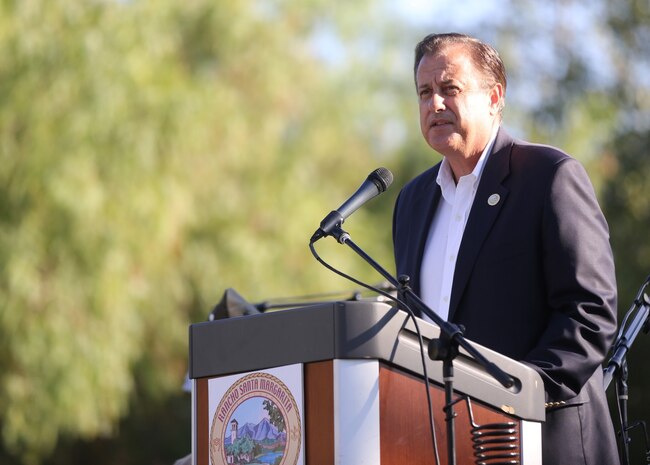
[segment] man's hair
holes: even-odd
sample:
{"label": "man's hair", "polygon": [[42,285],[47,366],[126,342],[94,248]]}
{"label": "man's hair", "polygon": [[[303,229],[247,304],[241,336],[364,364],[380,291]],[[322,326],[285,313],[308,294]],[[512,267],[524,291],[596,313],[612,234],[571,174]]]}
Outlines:
{"label": "man's hair", "polygon": [[[484,75],[486,87],[491,87],[498,83],[502,85],[504,96],[506,91],[507,80],[505,67],[497,51],[491,46],[473,37],[467,35],[456,33],[446,33],[442,34],[431,34],[427,36],[418,43],[415,49],[414,76],[416,88],[417,88],[417,73],[418,67],[422,59],[426,55],[433,55],[441,52],[448,47],[458,45],[465,47],[474,66]],[[502,100],[500,111],[502,110],[505,103],[503,99]]]}

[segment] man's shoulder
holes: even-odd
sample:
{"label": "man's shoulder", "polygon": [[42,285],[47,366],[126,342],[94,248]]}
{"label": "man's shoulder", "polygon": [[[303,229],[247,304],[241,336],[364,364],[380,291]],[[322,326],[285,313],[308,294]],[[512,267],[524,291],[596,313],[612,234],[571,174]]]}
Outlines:
{"label": "man's shoulder", "polygon": [[545,144],[534,143],[525,141],[517,141],[513,146],[513,151],[517,156],[528,155],[533,155],[549,162],[558,162],[567,159],[572,159],[572,157],[561,149],[557,147]]}
{"label": "man's shoulder", "polygon": [[577,160],[561,149],[553,145],[536,143],[510,136],[507,132],[501,129],[497,138],[493,152],[494,158],[493,162],[505,166],[512,172],[525,173],[529,174],[534,173],[542,177],[545,173],[550,174],[556,172],[559,167],[567,162],[570,164],[576,163]]}
{"label": "man's shoulder", "polygon": [[514,161],[526,161],[530,162],[554,165],[563,161],[574,159],[570,155],[561,149],[552,145],[536,143],[525,140],[512,137],[504,131],[502,131],[502,146],[509,146]]}

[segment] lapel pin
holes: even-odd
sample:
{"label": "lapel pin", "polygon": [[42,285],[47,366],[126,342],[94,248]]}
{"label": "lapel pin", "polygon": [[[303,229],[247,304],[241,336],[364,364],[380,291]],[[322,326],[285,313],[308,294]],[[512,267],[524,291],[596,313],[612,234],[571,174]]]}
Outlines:
{"label": "lapel pin", "polygon": [[500,200],[500,195],[495,193],[490,196],[487,201],[488,205],[493,206],[497,205]]}

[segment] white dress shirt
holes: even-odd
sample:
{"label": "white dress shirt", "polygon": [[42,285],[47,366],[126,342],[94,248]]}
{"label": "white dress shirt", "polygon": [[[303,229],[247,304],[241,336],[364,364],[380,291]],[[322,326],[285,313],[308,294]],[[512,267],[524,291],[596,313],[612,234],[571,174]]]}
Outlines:
{"label": "white dress shirt", "polygon": [[430,227],[421,266],[420,281],[421,297],[425,304],[438,314],[444,321],[448,319],[450,299],[458,251],[484,166],[497,134],[497,126],[479,159],[472,173],[460,178],[457,185],[454,180],[451,168],[446,158],[443,159],[436,181],[441,189],[442,195]]}

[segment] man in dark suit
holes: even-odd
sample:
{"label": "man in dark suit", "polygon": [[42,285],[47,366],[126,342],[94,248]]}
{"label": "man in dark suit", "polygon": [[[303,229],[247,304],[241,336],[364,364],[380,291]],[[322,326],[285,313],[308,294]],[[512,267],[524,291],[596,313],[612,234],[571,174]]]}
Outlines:
{"label": "man in dark suit", "polygon": [[496,50],[472,37],[456,34],[428,35],[416,48],[414,73],[419,101],[421,130],[427,143],[443,156],[443,161],[412,180],[401,192],[395,206],[393,232],[397,274],[410,276],[413,289],[441,317],[465,327],[465,337],[529,365],[543,377],[546,394],[546,421],[541,430],[544,465],[615,465],[619,463],[615,438],[605,396],[601,366],[616,331],[616,285],[608,229],[585,170],[577,161],[556,148],[515,140],[500,127],[506,88],[506,71]]}

